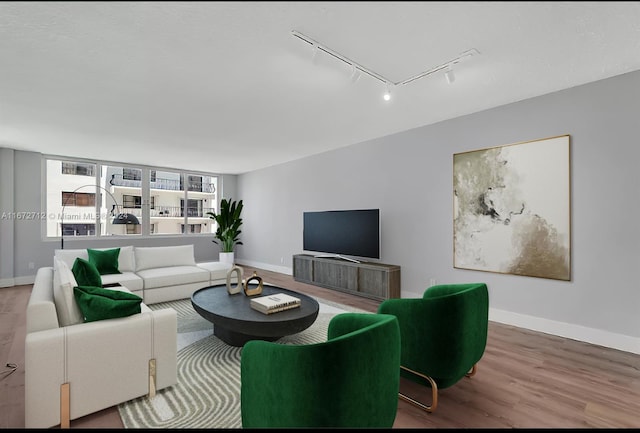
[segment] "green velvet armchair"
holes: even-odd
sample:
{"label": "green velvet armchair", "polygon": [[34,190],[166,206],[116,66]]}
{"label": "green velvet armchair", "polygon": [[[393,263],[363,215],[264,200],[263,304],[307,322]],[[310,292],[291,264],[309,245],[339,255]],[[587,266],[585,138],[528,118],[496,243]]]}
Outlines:
{"label": "green velvet armchair", "polygon": [[444,389],[456,383],[465,376],[473,376],[476,371],[476,365],[483,355],[487,340],[488,318],[488,292],[486,284],[482,283],[434,285],[425,291],[422,298],[412,298],[390,299],[383,301],[378,308],[378,313],[395,315],[398,319],[401,337],[401,377],[431,388],[431,405],[426,404],[401,393],[399,397],[429,412],[436,410],[438,399],[438,389]]}
{"label": "green velvet armchair", "polygon": [[333,317],[328,326],[328,338],[325,342],[303,345],[291,345],[255,340],[245,343],[241,355],[241,412],[243,428],[374,427],[391,428],[395,419],[398,403],[400,372],[400,333],[396,316],[368,313],[344,313]]}

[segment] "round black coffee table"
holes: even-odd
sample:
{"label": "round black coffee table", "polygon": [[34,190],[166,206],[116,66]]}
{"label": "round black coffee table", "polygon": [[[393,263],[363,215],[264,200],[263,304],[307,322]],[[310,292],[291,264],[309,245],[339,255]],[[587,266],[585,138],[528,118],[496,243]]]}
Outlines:
{"label": "round black coffee table", "polygon": [[[262,294],[250,297],[245,295],[242,290],[240,293],[229,295],[225,284],[206,287],[193,293],[191,297],[191,302],[195,310],[204,318],[214,324],[214,335],[226,343],[233,346],[242,346],[249,340],[258,340],[274,341],[284,336],[293,334],[303,331],[313,324],[317,317],[320,306],[316,300],[306,295],[286,289],[271,285],[264,284]],[[249,299],[278,293],[284,293],[301,299],[301,306],[292,309],[269,314],[264,314],[251,308]]]}

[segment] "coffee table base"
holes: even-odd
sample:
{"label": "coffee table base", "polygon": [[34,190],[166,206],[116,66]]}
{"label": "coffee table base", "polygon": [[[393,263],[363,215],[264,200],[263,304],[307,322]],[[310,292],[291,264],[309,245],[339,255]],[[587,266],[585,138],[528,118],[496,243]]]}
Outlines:
{"label": "coffee table base", "polygon": [[226,328],[221,327],[218,325],[214,325],[214,335],[220,339],[224,342],[232,346],[241,347],[247,342],[251,340],[276,341],[283,336],[274,337],[254,336],[232,331]]}

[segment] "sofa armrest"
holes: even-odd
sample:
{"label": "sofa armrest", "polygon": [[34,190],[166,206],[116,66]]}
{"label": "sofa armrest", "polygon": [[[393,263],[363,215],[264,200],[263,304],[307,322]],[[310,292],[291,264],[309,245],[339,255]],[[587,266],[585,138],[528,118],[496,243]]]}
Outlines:
{"label": "sofa armrest", "polygon": [[53,267],[43,267],[38,269],[35,280],[27,306],[26,322],[27,328],[27,333],[49,329],[55,329],[59,327],[59,323],[54,300],[52,287],[53,283]]}
{"label": "sofa armrest", "polygon": [[147,394],[150,390],[150,360],[155,359],[155,377],[153,382],[158,390],[177,383],[177,319],[175,309],[166,309],[146,312],[123,318],[111,319],[28,333],[25,342],[25,428],[42,428],[54,426],[60,423],[61,385],[68,382],[70,390],[70,419],[75,419],[89,414]]}

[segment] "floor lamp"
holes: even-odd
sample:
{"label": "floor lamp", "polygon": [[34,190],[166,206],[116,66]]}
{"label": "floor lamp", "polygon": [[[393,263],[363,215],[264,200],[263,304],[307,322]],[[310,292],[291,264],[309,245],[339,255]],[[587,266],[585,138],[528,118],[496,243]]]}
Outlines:
{"label": "floor lamp", "polygon": [[[62,208],[60,225],[61,231],[61,249],[64,249],[64,211],[71,196],[75,196],[76,192],[85,187],[91,187],[98,188],[105,191],[113,200],[114,204],[111,211],[113,215],[114,208],[118,209],[120,208],[114,196],[105,188],[99,185],[91,184],[87,184],[76,188],[64,202]],[[126,213],[118,212],[113,219],[112,224],[117,225],[124,224],[139,225],[140,223],[137,217],[130,213]]]}

